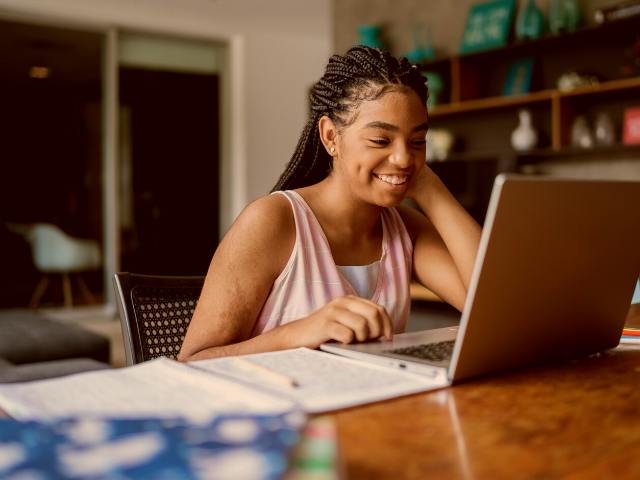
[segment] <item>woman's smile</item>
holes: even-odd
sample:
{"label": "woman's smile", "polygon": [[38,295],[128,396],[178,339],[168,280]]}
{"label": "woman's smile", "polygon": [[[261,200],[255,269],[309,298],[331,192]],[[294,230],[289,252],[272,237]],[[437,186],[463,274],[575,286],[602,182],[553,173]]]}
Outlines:
{"label": "woman's smile", "polygon": [[383,174],[373,173],[373,176],[382,182],[390,185],[397,186],[401,186],[407,183],[410,179],[410,175],[404,174]]}

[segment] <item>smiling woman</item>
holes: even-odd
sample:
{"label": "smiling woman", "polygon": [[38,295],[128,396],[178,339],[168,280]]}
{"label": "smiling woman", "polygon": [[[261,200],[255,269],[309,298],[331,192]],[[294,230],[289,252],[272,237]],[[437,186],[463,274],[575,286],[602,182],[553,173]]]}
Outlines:
{"label": "smiling woman", "polygon": [[[222,241],[211,262],[205,284],[179,358],[189,360],[299,347],[315,348],[327,341],[352,342],[391,337],[405,328],[410,306],[409,285],[412,277],[460,310],[463,306],[480,236],[480,228],[457,202],[436,175],[425,165],[425,136],[428,125],[426,81],[406,59],[397,59],[382,50],[359,46],[342,55],[332,55],[324,75],[311,91],[312,111],[293,156],[271,194],[252,203],[241,214]],[[407,197],[415,200],[422,212],[399,204]]]}

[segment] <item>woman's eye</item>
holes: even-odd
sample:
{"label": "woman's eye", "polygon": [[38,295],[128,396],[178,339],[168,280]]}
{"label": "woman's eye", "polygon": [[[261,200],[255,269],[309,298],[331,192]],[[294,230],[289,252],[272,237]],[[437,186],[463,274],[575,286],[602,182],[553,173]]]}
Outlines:
{"label": "woman's eye", "polygon": [[426,140],[424,139],[417,139],[419,140],[414,140],[410,143],[414,146],[418,147],[422,147],[426,145]]}
{"label": "woman's eye", "polygon": [[371,142],[376,144],[379,145],[387,145],[389,144],[389,140],[382,138],[373,138],[375,139],[370,139]]}

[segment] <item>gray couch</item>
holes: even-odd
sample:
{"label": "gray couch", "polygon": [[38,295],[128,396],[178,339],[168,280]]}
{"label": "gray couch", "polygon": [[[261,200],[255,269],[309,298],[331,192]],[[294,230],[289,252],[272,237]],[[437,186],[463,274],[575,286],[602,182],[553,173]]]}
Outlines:
{"label": "gray couch", "polygon": [[74,325],[54,321],[36,313],[26,312],[11,312],[0,315],[0,384],[49,378],[86,371],[110,368],[109,363],[109,340],[102,335],[86,330]]}

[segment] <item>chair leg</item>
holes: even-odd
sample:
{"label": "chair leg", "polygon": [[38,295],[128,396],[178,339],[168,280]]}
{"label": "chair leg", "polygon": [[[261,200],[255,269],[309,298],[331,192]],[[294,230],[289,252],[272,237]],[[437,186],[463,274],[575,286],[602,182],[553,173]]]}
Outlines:
{"label": "chair leg", "polygon": [[64,299],[64,303],[65,307],[73,307],[73,302],[71,288],[71,283],[70,278],[68,273],[63,273],[62,276],[63,295]]}
{"label": "chair leg", "polygon": [[85,302],[89,304],[93,304],[95,303],[95,299],[93,295],[86,284],[81,275],[80,274],[77,276],[78,282],[78,284],[82,295]]}
{"label": "chair leg", "polygon": [[50,281],[48,275],[43,275],[39,281],[31,297],[29,305],[30,308],[35,308],[39,305],[40,301],[48,286]]}

